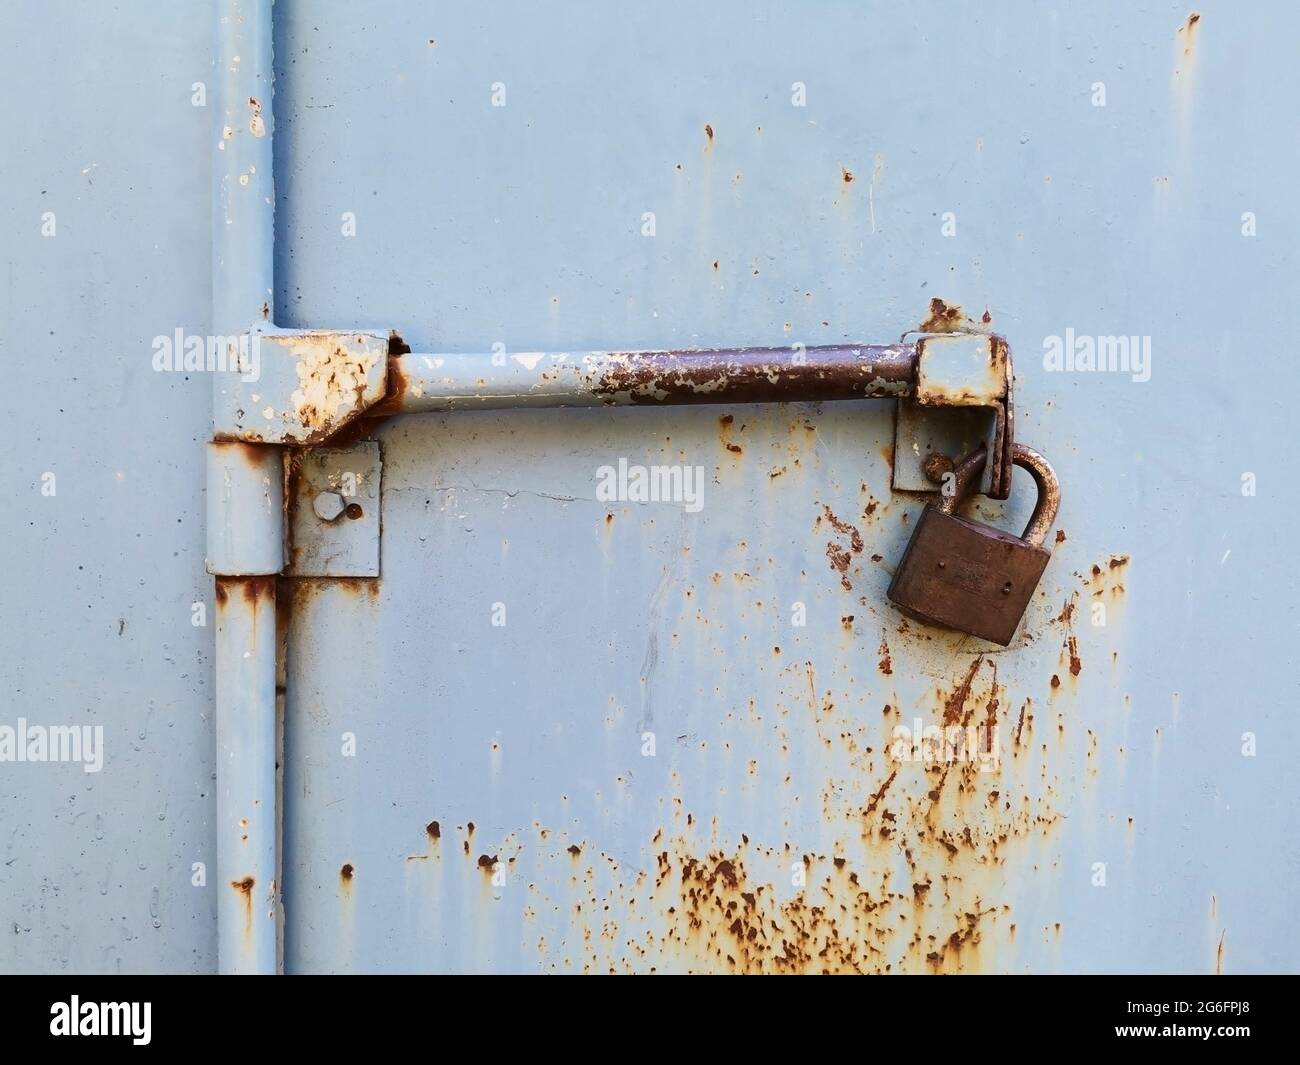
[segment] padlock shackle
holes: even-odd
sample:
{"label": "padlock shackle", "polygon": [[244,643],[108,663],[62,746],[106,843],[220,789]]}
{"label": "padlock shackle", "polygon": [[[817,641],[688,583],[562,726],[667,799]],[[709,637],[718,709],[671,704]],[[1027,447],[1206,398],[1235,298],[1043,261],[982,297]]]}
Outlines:
{"label": "padlock shackle", "polygon": [[[1027,469],[1035,482],[1037,493],[1037,502],[1021,538],[1033,546],[1042,546],[1055,521],[1060,502],[1060,483],[1054,470],[1046,458],[1034,449],[1016,442],[1013,446],[1013,464]],[[950,493],[942,493],[938,506],[940,512],[951,516],[973,491],[987,461],[987,448],[981,444],[960,462],[952,471],[954,479]]]}
{"label": "padlock shackle", "polygon": [[958,463],[952,471],[953,481],[950,492],[941,492],[938,508],[944,514],[952,515],[972,492],[987,462],[987,448],[982,442],[978,447]]}
{"label": "padlock shackle", "polygon": [[1025,445],[1017,443],[1013,445],[1013,464],[1029,471],[1037,487],[1037,500],[1035,508],[1021,538],[1033,546],[1041,546],[1054,523],[1059,509],[1061,493],[1059,480],[1054,470],[1046,458],[1036,450]]}

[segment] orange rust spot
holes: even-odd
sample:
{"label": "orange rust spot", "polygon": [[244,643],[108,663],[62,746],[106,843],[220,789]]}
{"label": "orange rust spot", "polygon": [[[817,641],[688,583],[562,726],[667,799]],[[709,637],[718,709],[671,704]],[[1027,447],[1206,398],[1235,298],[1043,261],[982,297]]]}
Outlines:
{"label": "orange rust spot", "polygon": [[569,854],[576,858],[581,854],[581,847],[575,844],[571,844],[567,849]]}
{"label": "orange rust spot", "polygon": [[850,535],[850,548],[854,554],[861,553],[864,546],[861,534],[854,526],[840,519],[833,513],[828,505],[823,504],[823,509],[826,519],[838,533]]}
{"label": "orange rust spot", "polygon": [[226,439],[219,439],[212,442],[211,446],[225,453],[236,455],[249,467],[260,471],[263,467],[267,448],[275,445],[245,442],[240,440]]}
{"label": "orange rust spot", "polygon": [[1067,538],[1064,529],[1057,528],[1055,535],[1055,543],[1058,544],[1065,542]]}
{"label": "orange rust spot", "polygon": [[984,661],[983,656],[979,656],[971,664],[965,676],[954,691],[945,699],[942,722],[946,726],[968,724],[972,712],[965,709],[972,687],[973,682]]}
{"label": "orange rust spot", "polygon": [[855,179],[855,175],[847,168],[841,165],[842,179],[845,184],[851,184]]}
{"label": "orange rust spot", "polygon": [[1061,682],[1059,676],[1055,674],[1053,674],[1050,681],[1051,687],[1054,689],[1059,688]]}
{"label": "orange rust spot", "polygon": [[216,600],[218,607],[223,609],[229,606],[231,595],[237,591],[246,602],[255,608],[262,600],[274,605],[276,600],[276,587],[278,578],[273,575],[248,577],[217,577],[216,582]]}
{"label": "orange rust spot", "polygon": [[712,143],[714,139],[714,131],[712,125],[705,123],[704,130],[709,143],[706,146],[706,150]]}
{"label": "orange rust spot", "polygon": [[852,590],[852,585],[847,574],[848,568],[851,562],[851,556],[848,551],[836,544],[830,542],[825,550],[832,568],[841,574],[841,586],[846,590]]}
{"label": "orange rust spot", "polygon": [[274,604],[277,578],[273,576],[239,578],[242,588],[242,593],[246,602],[255,605],[264,598]]}
{"label": "orange rust spot", "polygon": [[232,881],[230,887],[243,895],[242,903],[245,911],[245,935],[251,934],[252,928],[252,912],[253,900],[252,895],[255,884],[255,880],[251,875],[240,880]]}
{"label": "orange rust spot", "polygon": [[426,832],[430,840],[436,841],[440,839],[441,833],[439,821],[435,820],[430,822],[426,826]]}
{"label": "orange rust spot", "polygon": [[498,860],[498,856],[490,856],[486,854],[482,854],[477,860],[477,866],[490,874]]}
{"label": "orange rust spot", "polygon": [[883,635],[879,650],[880,657],[879,666],[879,671],[884,675],[892,675],[892,662],[887,641]]}
{"label": "orange rust spot", "polygon": [[354,866],[348,862],[342,865],[340,872],[340,877],[344,882],[351,881],[354,875]]}
{"label": "orange rust spot", "polygon": [[965,313],[959,305],[949,305],[943,300],[937,297],[930,300],[929,309],[929,315],[918,328],[919,332],[934,333],[954,332],[966,318]]}

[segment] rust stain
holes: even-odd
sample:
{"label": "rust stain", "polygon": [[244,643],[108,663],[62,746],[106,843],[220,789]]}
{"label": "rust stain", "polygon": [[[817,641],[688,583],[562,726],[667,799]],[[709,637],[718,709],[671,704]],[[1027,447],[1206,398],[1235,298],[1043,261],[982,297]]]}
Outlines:
{"label": "rust stain", "polygon": [[351,881],[354,876],[354,866],[350,863],[346,863],[341,866],[340,873],[340,878],[344,883]]}
{"label": "rust stain", "polygon": [[[294,357],[297,386],[288,398],[292,409],[287,412],[301,427],[293,442],[305,445],[316,445],[332,439],[345,427],[368,413],[368,398],[382,402],[384,397],[366,397],[371,387],[370,372],[386,354],[375,345],[368,343],[365,336],[353,334],[342,337],[338,334],[321,332],[298,335],[281,342]],[[393,361],[389,356],[384,369],[390,369]],[[347,348],[354,338],[357,350]],[[394,345],[390,337],[388,351]]]}
{"label": "rust stain", "polygon": [[889,647],[886,638],[882,635],[879,651],[880,656],[879,667],[879,671],[884,675],[893,675],[892,662]]}
{"label": "rust stain", "polygon": [[929,309],[929,315],[918,327],[919,332],[938,333],[952,332],[958,330],[967,317],[961,307],[955,304],[950,306],[943,300],[937,297],[930,300]]}
{"label": "rust stain", "polygon": [[852,591],[852,585],[848,577],[848,569],[851,562],[851,556],[848,551],[834,543],[828,543],[826,553],[832,568],[841,575],[841,585],[845,590]]}
{"label": "rust stain", "polygon": [[256,606],[259,602],[264,600],[274,603],[275,598],[277,578],[273,576],[259,576],[255,577],[239,578],[243,597],[249,604]]}
{"label": "rust stain", "polygon": [[1178,28],[1177,35],[1181,38],[1182,54],[1189,57],[1193,55],[1196,44],[1196,30],[1201,18],[1199,13],[1192,11],[1187,16],[1183,25]]}
{"label": "rust stain", "polygon": [[847,168],[841,165],[842,180],[845,185],[852,183],[855,179],[855,175]]}
{"label": "rust stain", "polygon": [[336,590],[351,599],[377,601],[381,591],[381,579],[372,577],[294,577],[282,579],[281,583],[287,591],[287,597],[291,602],[291,613],[305,608],[313,599],[327,591]]}
{"label": "rust stain", "polygon": [[[544,899],[570,915],[575,935],[557,946],[543,936],[536,947],[555,969],[575,963],[587,972],[665,967],[693,972],[785,973],[981,972],[1014,940],[1015,926],[1005,897],[1014,868],[1039,867],[1030,848],[1050,838],[1059,820],[1054,801],[1059,781],[1044,762],[1017,772],[1010,759],[987,766],[968,761],[919,762],[888,751],[895,727],[915,713],[932,722],[946,716],[959,725],[1009,730],[1015,719],[993,659],[979,655],[921,706],[905,713],[889,708],[869,726],[861,720],[861,704],[820,689],[812,663],[793,663],[784,669],[781,701],[805,704],[817,743],[849,758],[819,781],[819,794],[796,796],[815,803],[832,840],[823,851],[800,847],[795,839],[756,841],[740,832],[727,844],[715,817],[699,817],[674,798],[673,826],[661,826],[649,836],[650,867],[625,867],[603,851],[593,866],[579,864],[569,882],[577,896]],[[594,872],[607,866],[615,880],[599,887]],[[1028,700],[1019,708],[1018,730],[1027,731]]]}
{"label": "rust stain", "polygon": [[1226,927],[1221,933],[1216,950],[1215,969],[1216,975],[1222,975],[1224,971],[1225,952],[1226,944]]}
{"label": "rust stain", "polygon": [[438,841],[441,836],[440,824],[437,820],[433,820],[426,825],[426,834],[431,841]]}
{"label": "rust stain", "polygon": [[251,443],[236,439],[223,438],[214,440],[211,446],[227,455],[235,455],[249,468],[260,471],[264,468],[263,460],[266,454],[266,448],[274,445]]}
{"label": "rust stain", "polygon": [[823,511],[827,521],[838,533],[850,535],[850,549],[855,554],[861,553],[864,546],[862,537],[858,529],[849,523],[840,519],[833,513],[828,505],[823,504]]}
{"label": "rust stain", "polygon": [[817,396],[824,400],[905,395],[912,386],[913,362],[904,346],[846,345],[807,346],[803,361],[795,361],[781,348],[734,348],[652,353],[621,351],[604,353],[598,362],[579,370],[583,386],[610,404],[650,405],[737,402],[795,402],[808,399],[810,380],[815,379]]}
{"label": "rust stain", "polygon": [[1185,123],[1189,116],[1193,93],[1197,60],[1197,45],[1198,27],[1202,16],[1193,10],[1178,29],[1174,39],[1174,65],[1171,80],[1171,87],[1177,103],[1180,119]]}
{"label": "rust stain", "polygon": [[710,151],[713,145],[715,135],[712,125],[705,123],[704,130],[707,139],[705,149],[706,152]]}
{"label": "rust stain", "polygon": [[841,586],[846,590],[852,591],[852,584],[848,575],[853,556],[862,552],[864,548],[864,541],[858,529],[849,523],[837,517],[828,505],[822,504],[822,515],[818,516],[815,525],[825,520],[838,534],[849,536],[849,543],[847,547],[832,541],[827,544],[826,553],[832,569],[840,574]]}
{"label": "rust stain", "polygon": [[274,575],[247,577],[217,577],[215,583],[215,596],[218,610],[223,611],[229,608],[232,595],[238,594],[247,604],[255,609],[261,602],[267,602],[274,608],[276,601],[276,587],[278,578]]}
{"label": "rust stain", "polygon": [[245,936],[251,935],[252,925],[253,892],[255,885],[255,880],[251,875],[240,880],[231,881],[231,888],[243,895],[242,902],[245,913]]}

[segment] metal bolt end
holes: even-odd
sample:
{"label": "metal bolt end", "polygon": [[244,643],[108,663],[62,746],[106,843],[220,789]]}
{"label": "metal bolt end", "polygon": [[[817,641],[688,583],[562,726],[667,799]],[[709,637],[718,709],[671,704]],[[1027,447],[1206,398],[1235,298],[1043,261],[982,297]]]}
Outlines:
{"label": "metal bolt end", "polygon": [[937,484],[942,483],[944,476],[954,470],[953,460],[946,455],[938,452],[933,452],[926,459],[923,465],[923,471],[928,480]]}
{"label": "metal bolt end", "polygon": [[345,510],[344,500],[337,492],[323,491],[318,494],[313,501],[313,510],[320,519],[327,522],[331,522],[337,519]]}

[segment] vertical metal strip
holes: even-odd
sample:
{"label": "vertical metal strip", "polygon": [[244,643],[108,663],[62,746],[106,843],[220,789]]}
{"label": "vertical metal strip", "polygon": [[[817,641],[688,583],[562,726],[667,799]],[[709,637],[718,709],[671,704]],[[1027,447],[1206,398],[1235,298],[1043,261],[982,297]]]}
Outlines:
{"label": "vertical metal strip", "polygon": [[218,963],[222,974],[274,974],[277,968],[278,890],[276,851],[279,810],[276,787],[276,635],[275,576],[216,579],[216,704],[218,867]]}
{"label": "vertical metal strip", "polygon": [[[252,508],[228,527],[236,539],[227,545],[229,561],[215,566],[217,605],[215,656],[216,686],[218,965],[220,973],[276,973],[279,928],[276,860],[279,817],[275,762],[276,696],[275,687],[276,647],[275,576],[230,577],[270,568],[276,558],[257,546],[281,542],[283,515],[277,508]],[[225,344],[272,317],[274,228],[272,81],[272,0],[219,0],[215,80],[217,101],[213,175],[213,335]],[[238,378],[228,371],[213,373],[214,412],[223,409],[223,397]],[[224,487],[211,481],[220,464],[209,464],[208,497],[219,498]]]}

